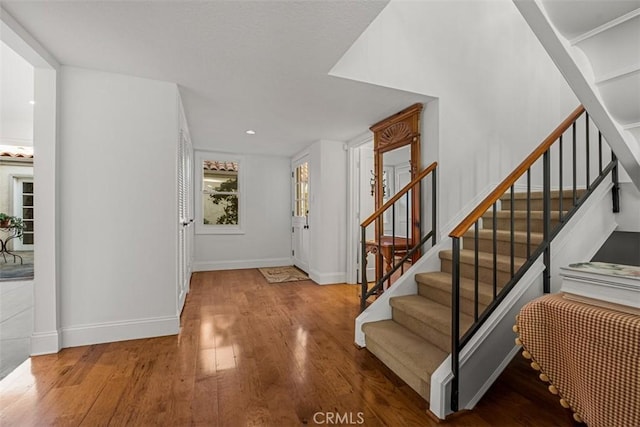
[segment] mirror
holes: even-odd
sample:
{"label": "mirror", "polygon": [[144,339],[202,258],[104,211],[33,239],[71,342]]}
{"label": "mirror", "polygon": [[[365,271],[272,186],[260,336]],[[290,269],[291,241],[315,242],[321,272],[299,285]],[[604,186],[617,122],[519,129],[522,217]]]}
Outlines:
{"label": "mirror", "polygon": [[[419,102],[369,127],[374,134],[374,168],[371,181],[374,195],[376,211],[389,201],[419,173],[421,167],[420,156],[420,116],[423,106]],[[376,279],[382,278],[383,270],[388,271],[394,263],[395,256],[400,253],[404,246],[404,254],[420,240],[420,191],[412,191],[406,196],[402,196],[394,204],[394,209],[386,210],[381,220],[375,219],[375,235],[371,245],[377,249],[376,266]],[[412,261],[419,259],[420,251],[415,251],[412,256]]]}
{"label": "mirror", "polygon": [[[407,145],[382,153],[382,160],[383,178],[381,183],[382,189],[383,203],[385,203],[411,181],[411,145]],[[386,212],[384,219],[384,235],[391,235],[395,229],[395,235],[401,237],[411,236],[410,224],[407,220],[407,213],[411,203],[402,197],[396,204],[396,215],[393,219],[390,211]],[[392,226],[392,222],[395,218],[395,227]]]}

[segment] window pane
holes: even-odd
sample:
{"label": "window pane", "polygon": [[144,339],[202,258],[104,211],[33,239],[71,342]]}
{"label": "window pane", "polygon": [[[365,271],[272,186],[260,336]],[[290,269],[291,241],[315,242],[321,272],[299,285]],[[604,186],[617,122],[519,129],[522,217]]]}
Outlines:
{"label": "window pane", "polygon": [[25,182],[21,185],[23,185],[23,194],[26,193],[33,194],[33,183],[29,182]]}
{"label": "window pane", "polygon": [[34,244],[34,235],[32,234],[24,234],[22,238],[23,240],[23,244],[28,245]]}
{"label": "window pane", "polygon": [[203,206],[204,210],[203,215],[203,220],[204,224],[219,225],[238,225],[238,195],[222,194],[203,194]]}
{"label": "window pane", "polygon": [[204,187],[205,191],[214,192],[237,192],[238,188],[238,176],[237,172],[225,173],[227,172],[204,171]]}

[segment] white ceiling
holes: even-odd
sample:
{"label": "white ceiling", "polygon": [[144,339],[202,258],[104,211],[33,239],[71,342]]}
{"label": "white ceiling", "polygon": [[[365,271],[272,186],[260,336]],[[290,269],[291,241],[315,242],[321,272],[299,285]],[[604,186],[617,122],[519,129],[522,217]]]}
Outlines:
{"label": "white ceiling", "polygon": [[[386,5],[387,1],[313,1],[149,1],[123,2],[101,1],[74,2],[58,1],[3,1],[1,5],[64,65],[84,67],[173,82],[179,85],[193,141],[196,147],[243,153],[263,153],[291,155],[319,139],[346,141],[366,131],[371,124],[416,102],[427,102],[427,97],[328,76],[329,70]],[[245,134],[246,129],[254,129],[257,133],[251,136]]]}

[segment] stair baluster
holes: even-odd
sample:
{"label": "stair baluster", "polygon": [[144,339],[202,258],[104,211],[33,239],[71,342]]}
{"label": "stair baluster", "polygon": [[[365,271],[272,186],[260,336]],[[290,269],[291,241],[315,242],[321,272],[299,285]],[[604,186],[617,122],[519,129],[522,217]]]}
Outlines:
{"label": "stair baluster", "polygon": [[[557,128],[481,203],[449,234],[452,240],[451,268],[452,285],[451,300],[451,353],[452,359],[451,408],[454,412],[458,410],[460,352],[509,292],[542,254],[544,262],[543,291],[548,294],[551,289],[551,242],[589,196],[605,179],[610,173],[613,182],[612,199],[614,213],[619,211],[617,160],[612,151],[610,163],[603,168],[602,135],[598,130],[598,175],[591,181],[590,128],[591,124],[588,114],[581,105]],[[474,297],[473,322],[465,331],[460,329],[461,303],[461,262],[465,236],[473,226]],[[489,222],[492,229],[491,235],[492,257],[492,298],[483,311],[478,312],[480,277],[479,265],[481,261],[479,236],[481,219],[485,228]],[[563,136],[568,131],[572,132],[571,188],[568,211],[565,211]],[[538,198],[536,209],[532,209],[532,167],[542,159],[542,207]],[[582,184],[578,179],[578,120],[584,116],[584,138],[585,180]],[[518,181],[526,174],[526,209],[523,227],[521,208],[515,209],[516,204],[521,205],[521,199],[516,192]],[[526,257],[516,262],[516,229],[520,233],[525,229]],[[542,232],[541,242],[532,242],[532,211],[536,211],[536,233]],[[508,228],[508,249],[504,248],[504,236],[498,244],[498,228]],[[552,149],[555,145],[558,149],[558,170],[552,170]],[[508,265],[498,259],[498,251],[509,251]],[[508,212],[504,212],[504,203],[509,203]],[[557,216],[553,205],[557,196]],[[556,183],[552,180],[554,173],[558,173]],[[533,251],[531,245],[538,245]],[[498,212],[498,202],[502,205]],[[556,185],[558,190],[551,190]]]}

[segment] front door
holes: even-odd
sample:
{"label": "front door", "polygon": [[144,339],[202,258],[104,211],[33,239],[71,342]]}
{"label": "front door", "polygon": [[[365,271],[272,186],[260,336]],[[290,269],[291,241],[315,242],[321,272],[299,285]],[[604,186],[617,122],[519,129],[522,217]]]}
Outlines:
{"label": "front door", "polygon": [[292,184],[293,188],[292,195],[292,256],[294,265],[308,273],[309,271],[309,163],[306,156],[292,163]]}

